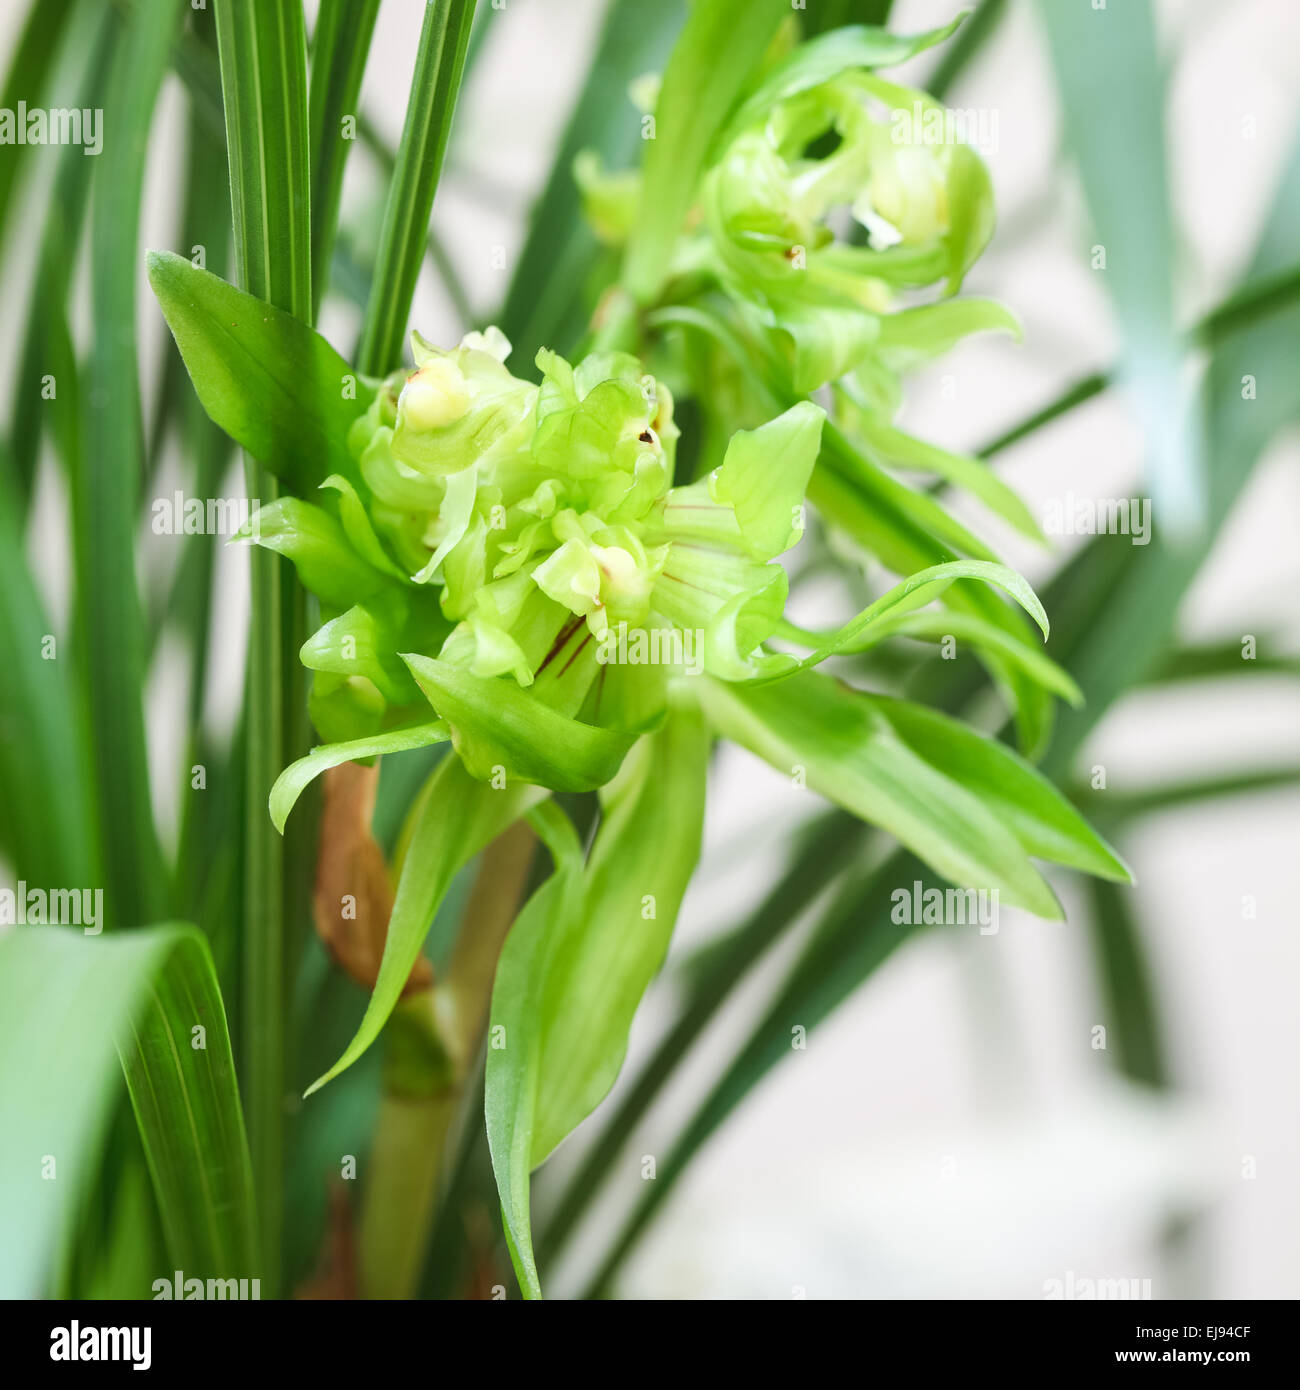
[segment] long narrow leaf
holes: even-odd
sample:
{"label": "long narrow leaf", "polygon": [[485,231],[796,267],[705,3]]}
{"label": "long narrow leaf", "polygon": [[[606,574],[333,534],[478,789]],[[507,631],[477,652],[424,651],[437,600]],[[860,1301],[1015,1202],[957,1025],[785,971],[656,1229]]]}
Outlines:
{"label": "long narrow leaf", "polygon": [[91,714],[96,784],[105,849],[105,869],[110,919],[121,923],[157,920],[165,908],[167,889],[152,813],[141,697],[144,681],[144,637],[135,566],[135,540],[144,446],[140,416],[135,314],[138,223],[142,197],[147,134],[180,13],[179,0],[134,12],[114,59],[105,106],[114,113],[97,170],[92,215],[92,298],[96,327],[85,400],[85,441],[74,462],[73,499],[75,571],[85,696]]}
{"label": "long narrow leaf", "polygon": [[354,1063],[374,1043],[402,992],[438,908],[455,874],[480,850],[546,793],[522,783],[499,789],[470,778],[458,758],[448,756],[438,765],[420,798],[412,837],[405,853],[377,980],[359,1029],[339,1060],[306,1090],[308,1097]]}
{"label": "long narrow leaf", "polygon": [[9,655],[0,693],[0,842],[17,875],[34,884],[94,886],[100,883],[98,827],[93,799],[88,793],[82,772],[89,758],[88,731],[75,686],[70,662],[57,660],[58,648],[36,586],[21,558],[23,552],[18,503],[6,454],[0,448],[0,552],[10,557],[4,582],[0,586],[0,649]]}
{"label": "long narrow leaf", "polygon": [[686,16],[685,0],[613,0],[607,11],[600,39],[546,184],[530,214],[528,234],[514,271],[506,298],[497,320],[521,360],[531,362],[542,346],[567,354],[582,336],[590,311],[585,292],[589,269],[600,248],[584,219],[572,163],[582,150],[593,150],[606,168],[621,169],[637,163],[641,147],[641,127],[627,93],[630,84],[644,73],[661,69]]}
{"label": "long narrow leaf", "polygon": [[697,711],[675,710],[661,730],[643,739],[606,795],[606,814],[580,882],[572,854],[560,858],[555,875],[508,937],[498,968],[492,1006],[493,1037],[504,1043],[489,1050],[485,1085],[488,1135],[517,1275],[528,1298],[542,1294],[529,1231],[527,1175],[603,1100],[621,1068],[633,1018],[647,986],[662,963],[685,890],[699,856],[709,735]]}
{"label": "long narrow leaf", "polygon": [[[25,23],[13,54],[0,99],[0,108],[14,113],[22,99],[35,108],[43,95],[46,79],[52,67],[70,15],[74,7],[74,0],[48,0],[46,4],[29,6]],[[0,161],[0,242],[7,232],[13,192],[26,159],[29,146],[21,144],[6,150],[4,159]]]}
{"label": "long narrow leaf", "polygon": [[670,58],[656,106],[656,130],[645,160],[639,210],[623,273],[623,283],[636,300],[646,302],[653,297],[666,270],[674,241],[680,232],[709,149],[790,7],[781,0],[696,0]]}
{"label": "long narrow leaf", "polygon": [[[250,556],[250,625],[246,717],[246,810],[243,887],[245,979],[243,1052],[247,1062],[249,1132],[257,1184],[268,1292],[278,1293],[283,1210],[285,1055],[286,941],[310,894],[311,825],[301,824],[293,840],[283,845],[262,810],[262,801],[285,763],[307,746],[305,678],[296,654],[306,636],[305,597],[272,554],[259,550]],[[299,0],[216,0],[215,11],[231,187],[235,257],[241,284],[252,295],[308,324],[312,314],[310,188],[305,25]],[[278,494],[272,478],[250,458],[245,463],[248,496],[269,502]]]}
{"label": "long narrow leaf", "polygon": [[988,802],[917,754],[893,730],[878,701],[814,672],[803,672],[780,684],[755,688],[728,686],[711,680],[704,684],[702,698],[707,715],[717,728],[791,777],[802,776],[810,787],[869,822],[886,829],[954,883],[977,889],[997,890],[1007,902],[1053,920],[1062,917],[1058,902],[1030,862],[1015,833]]}
{"label": "long narrow leaf", "polygon": [[313,308],[318,312],[326,284],[336,233],[345,162],[352,141],[344,137],[342,122],[348,117],[357,118],[357,103],[380,0],[322,0],[312,40],[309,97],[312,187],[311,222]]}
{"label": "long narrow leaf", "polygon": [[398,367],[420,265],[425,253],[430,216],[449,136],[474,15],[475,0],[432,0],[427,4],[395,172],[386,207],[371,296],[367,308],[356,360],[360,371],[379,375]]}

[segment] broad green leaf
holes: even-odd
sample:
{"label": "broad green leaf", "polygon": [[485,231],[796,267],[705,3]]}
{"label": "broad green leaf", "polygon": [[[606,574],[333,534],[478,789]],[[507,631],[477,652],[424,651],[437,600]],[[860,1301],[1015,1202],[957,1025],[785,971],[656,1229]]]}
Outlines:
{"label": "broad green leaf", "polygon": [[340,1059],[304,1092],[308,1097],[355,1062],[377,1038],[400,996],[439,906],[453,878],[468,861],[546,794],[522,782],[498,789],[469,775],[458,757],[447,756],[438,764],[420,797],[411,839],[406,848],[377,981],[359,1028]]}
{"label": "broad green leaf", "polygon": [[508,677],[479,677],[449,662],[412,653],[401,654],[436,712],[450,728],[453,744],[472,776],[488,780],[500,766],[510,780],[520,779],[559,791],[592,791],[612,779],[637,736],[586,724],[556,712]]}
{"label": "broad green leaf", "polygon": [[[7,1066],[0,1078],[0,1221],[5,1231],[5,1260],[0,1263],[0,1293],[7,1297],[41,1297],[60,1250],[73,1238],[81,1204],[95,1176],[121,1058],[174,1265],[197,1277],[236,1278],[258,1274],[251,1173],[224,1011],[206,940],[190,926],[162,926],[100,938],[52,927],[14,929],[0,937],[0,1051],[11,1060],[37,1047],[40,1067]],[[56,1169],[42,1173],[51,1158]]]}
{"label": "broad green leaf", "polygon": [[532,1246],[530,1212],[530,1175],[534,1167],[533,1144],[544,1041],[541,991],[557,941],[562,940],[566,924],[580,918],[583,859],[576,834],[562,811],[550,801],[529,814],[551,852],[555,867],[551,877],[537,890],[512,925],[498,963],[491,1000],[491,1030],[505,1045],[489,1049],[486,1062],[485,1109],[486,1132],[502,1209],[504,1228],[520,1287],[526,1298],[540,1298],[541,1288]]}
{"label": "broad green leaf", "polygon": [[636,228],[624,265],[623,283],[636,301],[647,302],[655,297],[696,189],[710,147],[780,24],[790,11],[784,0],[695,0],[665,71],[655,111],[655,140],[648,142]]}
{"label": "broad green leaf", "polygon": [[359,379],[332,347],[304,322],[265,303],[169,252],[150,252],[148,259],[150,281],[204,408],[212,420],[297,495],[307,496],[334,473],[360,486],[360,475],[347,447],[348,431],[366,404],[357,400]]}
{"label": "broad green leaf", "polygon": [[392,730],[364,739],[319,746],[284,770],[275,783],[269,799],[270,815],[277,829],[282,833],[289,814],[304,789],[323,772],[342,763],[427,747],[447,740],[450,736],[446,725],[440,720]]}
{"label": "broad green leaf", "polygon": [[488,1051],[487,1116],[494,1164],[521,1286],[530,1297],[541,1296],[528,1227],[527,1176],[605,1098],[621,1067],[633,1018],[647,986],[663,962],[680,904],[699,856],[709,735],[696,710],[674,709],[662,729],[642,740],[604,796],[605,814],[582,879],[575,885],[571,854],[563,858],[536,908],[512,929],[498,967],[492,1007],[492,1026],[505,1028],[506,1047]]}
{"label": "broad green leaf", "polygon": [[970,726],[930,708],[904,701],[872,696],[873,707],[882,714],[910,750],[994,809],[1002,821],[1011,828],[1028,854],[1111,880],[1131,882],[1130,870],[1052,783],[1003,743],[974,731]]}
{"label": "broad green leaf", "polygon": [[430,0],[425,9],[403,129],[382,225],[370,298],[367,304],[356,362],[362,371],[378,376],[399,367],[414,290],[428,240],[429,221],[449,137],[477,0]]}
{"label": "broad green leaf", "polygon": [[1063,915],[1053,893],[1030,862],[1014,830],[1002,817],[1000,808],[926,761],[903,741],[880,707],[881,701],[814,672],[801,672],[778,684],[755,687],[728,686],[707,678],[701,682],[704,711],[716,728],[790,777],[802,771],[808,786],[865,820],[887,830],[949,880],[961,886],[998,891],[1005,902],[1057,921]]}

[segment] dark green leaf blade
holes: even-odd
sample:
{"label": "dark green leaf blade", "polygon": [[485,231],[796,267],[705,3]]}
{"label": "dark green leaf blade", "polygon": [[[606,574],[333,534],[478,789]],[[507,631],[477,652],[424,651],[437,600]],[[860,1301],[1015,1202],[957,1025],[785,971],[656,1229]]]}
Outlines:
{"label": "dark green leaf blade", "polygon": [[336,233],[345,162],[353,141],[343,138],[342,121],[358,115],[357,102],[379,7],[379,0],[322,0],[312,40],[310,67],[309,110],[311,162],[311,224],[313,309],[318,312],[325,290]]}

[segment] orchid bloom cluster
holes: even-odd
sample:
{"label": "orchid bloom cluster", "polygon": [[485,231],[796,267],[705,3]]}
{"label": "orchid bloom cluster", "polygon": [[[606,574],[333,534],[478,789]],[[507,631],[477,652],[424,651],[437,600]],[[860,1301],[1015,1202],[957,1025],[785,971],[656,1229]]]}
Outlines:
{"label": "orchid bloom cluster", "polygon": [[[889,83],[872,72],[858,71],[796,93],[741,125],[704,182],[702,203],[707,231],[723,284],[768,332],[791,343],[794,389],[807,392],[856,370],[864,388],[893,408],[897,403],[897,369],[918,346],[899,296],[937,285],[954,292],[992,234],[992,191],[981,159],[940,123],[937,141],[924,113],[946,114],[926,94]],[[836,237],[832,225],[843,209],[842,225],[860,229],[854,237]]]}
{"label": "orchid bloom cluster", "polygon": [[[950,113],[926,93],[887,81],[869,68],[849,67],[824,82],[800,83],[800,72],[761,88],[732,118],[702,179],[694,232],[680,241],[673,273],[707,272],[718,281],[742,316],[788,359],[793,390],[804,394],[832,382],[842,384],[854,405],[892,417],[900,404],[900,372],[947,349],[960,337],[983,328],[1019,332],[1015,318],[1002,306],[982,300],[949,301],[993,234],[994,210],[991,180],[978,154],[957,138]],[[617,245],[631,235],[637,208],[639,175],[602,170],[598,156],[586,150],[574,164],[589,221],[601,238]],[[915,303],[916,294],[936,286],[945,298],[938,303]],[[917,41],[920,48],[943,37],[943,31]]]}
{"label": "orchid bloom cluster", "polygon": [[[954,26],[908,39],[863,25],[833,29],[799,45],[775,2],[760,9],[726,109],[664,137],[643,171],[605,174],[590,154],[575,169],[593,227],[629,250],[594,319],[598,348],[576,362],[540,349],[535,382],[508,370],[509,342],[490,328],[445,351],[412,334],[413,366],[338,402],[332,381],[356,378],[319,334],[173,255],[155,256],[150,276],[208,413],[284,481],[289,492],[255,514],[241,536],[286,555],[320,605],[321,625],[300,650],[313,679],[310,714],[325,743],[283,770],[269,795],[278,828],[312,778],[342,763],[452,741],[411,808],[372,998],[354,1040],[314,1090],[353,1063],[378,1037],[418,962],[424,937],[456,871],[524,815],[549,852],[553,871],[518,913],[496,965],[491,1016],[511,1046],[486,1050],[485,1125],[520,1288],[541,1294],[529,1231],[529,1175],[600,1101],[618,1075],[636,1005],[659,967],[701,850],[711,740],[723,736],[898,841],[948,881],[994,891],[1004,904],[1055,919],[1062,910],[1036,859],[1123,881],[1129,871],[1063,796],[1011,748],[934,709],[836,679],[813,668],[899,636],[969,643],[1016,711],[1026,749],[1042,743],[1054,696],[1080,698],[1072,679],[1041,651],[1025,614],[1048,636],[1048,618],[1030,586],[934,497],[889,477],[889,468],[918,469],[965,487],[1023,530],[1037,532],[1023,502],[978,459],[951,453],[893,427],[904,372],[976,330],[1016,328],[1001,305],[955,296],[994,225],[989,175],[930,98],[876,76],[946,37]],[[800,539],[806,498],[900,581],[838,628],[808,630],[786,620],[787,576],[778,559]],[[699,1],[663,81],[677,104],[712,59],[722,0]],[[601,791],[599,824],[589,844],[545,791]],[[673,391],[699,418],[678,466]],[[299,372],[280,368],[286,345]]]}
{"label": "orchid bloom cluster", "polygon": [[504,681],[564,719],[619,733],[638,734],[661,721],[673,680],[703,671],[723,679],[748,679],[769,659],[759,648],[783,615],[787,576],[774,559],[799,539],[802,497],[818,451],[823,412],[806,401],[754,431],[737,432],[720,467],[698,482],[673,487],[676,427],[671,393],[627,353],[594,353],[574,366],[548,350],[538,354],[541,385],[518,379],[504,366],[510,344],[493,328],[443,352],[413,334],[414,371],[384,380],[349,438],[360,486],[337,475],[327,480],[321,505],[285,497],[252,518],[245,535],[289,555],[320,602],[325,623],[303,647],[302,660],[315,671],[312,717],[327,741],[348,740],[429,717],[429,702],[446,723],[467,768],[484,779],[496,768],[534,781],[526,760],[513,756],[490,697]]}

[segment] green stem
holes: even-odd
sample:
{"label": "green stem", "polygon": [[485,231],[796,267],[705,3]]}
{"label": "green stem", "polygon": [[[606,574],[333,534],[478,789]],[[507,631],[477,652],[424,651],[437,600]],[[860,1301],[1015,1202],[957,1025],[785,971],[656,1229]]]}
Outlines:
{"label": "green stem", "polygon": [[417,1285],[438,1190],[439,1160],[458,1100],[451,1062],[442,1045],[432,1007],[433,991],[425,990],[397,1005],[385,1030],[384,1080],[362,1209],[359,1238],[360,1286],[366,1299],[408,1299]]}
{"label": "green stem", "polygon": [[486,848],[445,974],[436,987],[402,1002],[385,1028],[385,1080],[362,1218],[360,1241],[362,1288],[367,1298],[411,1298],[417,1285],[444,1181],[447,1140],[461,1107],[485,1029],[497,959],[525,890],[535,842],[531,828],[520,820]]}
{"label": "green stem", "polygon": [[[264,798],[284,765],[306,748],[305,677],[296,655],[307,630],[305,594],[284,575],[278,556],[255,547],[250,554],[250,633],[247,678],[247,764],[244,878],[245,939],[244,1058],[249,1136],[258,1195],[266,1293],[276,1295],[280,1286],[285,1140],[287,970],[291,924],[306,923],[315,828],[310,814],[300,817],[291,841],[281,843],[267,814]],[[246,290],[309,323],[312,318],[310,188],[305,27],[301,5],[292,0],[216,0],[215,11],[239,282]],[[267,503],[279,494],[273,478],[250,457],[244,466],[249,497]]]}

